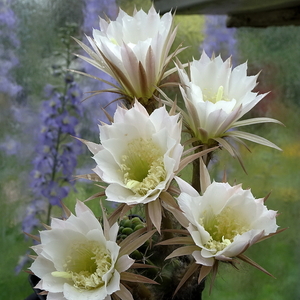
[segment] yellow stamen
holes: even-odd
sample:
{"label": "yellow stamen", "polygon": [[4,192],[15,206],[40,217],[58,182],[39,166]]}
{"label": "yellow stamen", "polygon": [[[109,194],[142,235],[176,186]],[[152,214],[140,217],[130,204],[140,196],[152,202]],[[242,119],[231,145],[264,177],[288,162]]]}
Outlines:
{"label": "yellow stamen", "polygon": [[118,45],[118,43],[116,39],[114,38],[110,38],[110,40],[113,44]]}
{"label": "yellow stamen", "polygon": [[240,235],[250,230],[250,227],[247,221],[236,211],[230,207],[226,207],[226,208],[222,210],[220,214],[216,215],[205,213],[203,218],[200,219],[199,222],[205,229],[210,234],[211,238],[205,246],[210,249],[214,249],[217,251],[221,251],[233,242],[235,236]]}
{"label": "yellow stamen", "polygon": [[216,95],[216,102],[220,101],[221,99],[222,101],[224,89],[223,86],[220,86],[218,89],[218,91]]}
{"label": "yellow stamen", "polygon": [[104,285],[103,277],[110,269],[112,265],[111,256],[107,249],[105,248],[99,243],[95,241],[88,241],[83,243],[79,242],[77,243],[73,243],[68,252],[64,266],[65,271],[55,271],[50,274],[54,277],[58,277],[68,279],[72,282],[74,287],[81,290],[89,290],[97,288]]}
{"label": "yellow stamen", "polygon": [[154,189],[160,182],[165,180],[166,176],[166,172],[164,168],[164,160],[162,152],[158,146],[150,139],[145,139],[139,138],[130,142],[127,146],[127,152],[122,157],[123,164],[121,166],[121,170],[123,173],[124,178],[124,182],[128,188],[138,195],[146,195],[148,191]]}
{"label": "yellow stamen", "polygon": [[217,103],[219,101],[229,101],[231,100],[227,98],[225,94],[224,96],[224,88],[223,86],[219,86],[219,87],[216,94],[215,94],[210,90],[204,90],[205,92],[203,94],[203,99],[204,101],[208,101],[213,103]]}

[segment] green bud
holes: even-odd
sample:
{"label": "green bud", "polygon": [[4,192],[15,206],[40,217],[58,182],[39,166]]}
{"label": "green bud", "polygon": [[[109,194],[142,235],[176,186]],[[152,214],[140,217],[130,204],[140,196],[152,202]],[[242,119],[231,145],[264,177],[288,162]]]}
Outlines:
{"label": "green bud", "polygon": [[132,223],[131,224],[131,219],[130,221],[129,219],[125,221],[123,226],[126,227],[131,227]]}
{"label": "green bud", "polygon": [[132,233],[133,233],[133,229],[128,227],[127,227],[122,230],[122,234],[129,235]]}
{"label": "green bud", "polygon": [[142,223],[142,222],[139,217],[135,217],[131,219],[131,220],[133,227],[133,228],[137,225]]}
{"label": "green bud", "polygon": [[134,231],[138,231],[137,230],[145,227],[143,224],[139,224],[134,227]]}

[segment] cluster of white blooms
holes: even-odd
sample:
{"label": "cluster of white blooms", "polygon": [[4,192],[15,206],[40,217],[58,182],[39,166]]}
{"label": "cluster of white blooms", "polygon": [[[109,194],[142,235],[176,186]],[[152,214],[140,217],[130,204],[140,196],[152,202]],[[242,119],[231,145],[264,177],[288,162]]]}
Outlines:
{"label": "cluster of white blooms", "polygon": [[[87,300],[134,299],[122,282],[122,278],[131,281],[137,278],[143,283],[148,280],[123,274],[135,263],[129,254],[151,237],[153,224],[160,234],[161,220],[169,216],[164,210],[171,212],[180,224],[187,229],[188,238],[183,241],[191,246],[183,250],[177,249],[169,258],[190,253],[201,268],[200,278],[204,278],[218,261],[232,262],[236,258],[244,259],[243,252],[251,245],[277,231],[276,212],[266,208],[263,199],[255,199],[250,190],[243,190],[241,185],[231,186],[227,183],[210,182],[208,172],[200,157],[221,146],[235,156],[229,137],[235,142],[244,139],[279,149],[276,145],[258,136],[236,130],[237,127],[264,122],[281,122],[268,118],[257,118],[240,121],[239,119],[265,97],[252,91],[256,85],[257,76],[247,76],[247,63],[232,69],[230,58],[224,62],[220,56],[210,58],[203,52],[199,60],[193,60],[189,65],[189,71],[185,70],[186,66],[178,61],[170,72],[165,69],[177,52],[169,53],[176,35],[171,12],[160,17],[152,6],[147,15],[143,10],[135,11],[131,17],[121,10],[115,21],[107,21],[100,18],[100,30],[93,30],[93,37],[88,37],[92,49],[78,41],[90,57],[79,56],[116,79],[119,83],[111,91],[122,95],[126,105],[118,107],[112,119],[112,124],[99,124],[100,144],[82,140],[93,154],[96,165],[93,178],[106,183],[105,194],[106,200],[120,203],[121,207],[116,214],[111,226],[105,227],[108,220],[104,218],[104,230],[89,208],[79,201],[76,205],[76,216],[72,214],[65,220],[52,219],[51,228],[40,233],[41,244],[31,247],[38,254],[30,270],[41,279],[36,288],[48,291],[47,299]],[[116,221],[122,212],[141,203],[145,208],[146,226],[142,237],[137,235],[139,242],[133,242],[135,237],[119,244],[117,238],[119,227]],[[162,79],[176,71],[180,78],[179,86],[184,102],[184,108],[180,108],[169,98],[158,98]],[[184,167],[196,160],[200,166],[202,192],[197,190],[188,183],[176,176]],[[182,122],[196,147],[190,147],[185,153],[181,144]],[[180,190],[176,198],[176,187],[170,185],[174,178]],[[174,245],[183,240],[174,238]],[[205,150],[199,153],[202,145]],[[172,241],[162,242],[171,245]],[[171,105],[169,112],[166,105]]]}

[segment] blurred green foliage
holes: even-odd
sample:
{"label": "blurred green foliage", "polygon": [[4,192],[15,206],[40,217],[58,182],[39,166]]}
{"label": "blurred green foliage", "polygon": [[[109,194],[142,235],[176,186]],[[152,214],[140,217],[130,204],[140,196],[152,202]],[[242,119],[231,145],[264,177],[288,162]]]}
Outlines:
{"label": "blurred green foliage", "polygon": [[250,68],[257,72],[263,70],[259,79],[272,88],[273,93],[277,93],[277,97],[282,101],[287,104],[291,101],[295,103],[299,104],[300,94],[299,84],[300,82],[300,73],[299,71],[300,57],[299,47],[300,43],[300,33],[299,26],[287,26],[283,27],[269,27],[264,29],[258,28],[241,28],[237,30],[238,46],[242,61],[248,60]]}
{"label": "blurred green foliage", "polygon": [[300,27],[272,27],[263,29],[251,28],[242,28],[237,30],[238,44],[241,62],[248,60],[249,74],[255,74],[262,70],[259,77],[257,91],[264,92],[272,91],[248,116],[268,116],[280,120],[286,127],[273,124],[255,125],[245,129],[251,132],[262,136],[274,142],[283,149],[283,153],[260,145],[249,144],[252,154],[241,148],[244,163],[246,167],[247,173],[243,172],[238,162],[229,156],[225,151],[221,151],[215,158],[215,162],[211,169],[214,179],[221,180],[225,170],[230,184],[243,183],[243,188],[251,188],[254,195],[259,199],[272,192],[266,203],[269,209],[278,210],[277,224],[282,228],[287,228],[287,230],[272,238],[256,245],[247,250],[245,254],[255,261],[277,278],[275,279],[270,277],[245,263],[241,263],[238,271],[225,264],[220,269],[210,297],[209,293],[209,279],[203,299],[248,300],[256,299],[271,300],[300,299],[300,290],[298,282],[300,277],[299,240],[300,214],[300,181],[299,172],[300,166],[299,115],[300,111],[299,102],[299,79],[300,59],[298,47],[300,40]]}
{"label": "blurred green foliage", "polygon": [[[58,34],[60,29],[70,23],[76,23],[79,28],[83,20],[82,10],[83,6],[83,0],[69,0],[65,1],[55,0],[50,1],[27,0],[23,1],[16,1],[14,5],[14,11],[19,22],[18,31],[18,37],[22,46],[17,51],[20,64],[16,70],[16,80],[23,88],[23,92],[19,100],[22,101],[38,101],[42,96],[43,87],[48,83],[53,83],[52,68],[53,64],[57,62],[55,57],[58,51],[64,52],[64,46],[58,38]],[[80,32],[74,32],[73,36],[79,37]]]}

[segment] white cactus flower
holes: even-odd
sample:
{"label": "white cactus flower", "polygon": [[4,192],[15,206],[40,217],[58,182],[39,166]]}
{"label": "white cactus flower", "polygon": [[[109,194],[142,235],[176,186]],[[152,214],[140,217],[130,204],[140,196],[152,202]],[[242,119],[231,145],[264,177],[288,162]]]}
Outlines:
{"label": "white cactus flower", "polygon": [[174,53],[170,54],[170,49],[174,41],[176,33],[176,28],[172,30],[173,18],[171,12],[164,14],[161,18],[152,5],[147,14],[143,10],[135,11],[132,17],[120,9],[119,13],[115,21],[100,19],[100,30],[93,29],[93,37],[87,37],[93,49],[91,49],[81,42],[77,41],[89,55],[92,58],[77,55],[97,68],[105,72],[117,80],[120,86],[115,91],[131,101],[135,98],[145,104],[152,96],[163,78],[171,73],[165,69],[171,60],[181,49],[177,49]]}
{"label": "white cactus flower", "polygon": [[148,203],[157,199],[162,191],[167,189],[179,165],[183,147],[180,143],[181,135],[181,122],[178,120],[180,115],[170,116],[164,106],[156,109],[150,116],[142,105],[136,101],[133,107],[128,110],[124,108],[118,107],[114,116],[114,121],[111,125],[105,124],[99,126],[101,144],[96,146],[92,149],[91,145],[87,144],[89,148],[94,154],[94,159],[97,165],[94,171],[103,181],[109,184],[105,191],[108,201],[111,201],[133,205],[141,203]]}
{"label": "white cactus flower", "polygon": [[199,60],[193,60],[190,64],[190,75],[188,75],[183,66],[178,63],[178,72],[182,86],[180,88],[185,104],[187,111],[184,115],[184,119],[193,135],[203,144],[213,145],[220,144],[233,154],[233,150],[224,137],[229,137],[239,142],[241,138],[281,150],[277,146],[265,139],[256,135],[236,130],[237,127],[266,122],[272,122],[282,124],[278,121],[270,118],[256,118],[245,120],[237,121],[248,112],[259,102],[263,99],[266,94],[258,94],[252,91],[258,83],[256,81],[258,76],[247,76],[247,63],[242,64],[232,69],[230,58],[225,61],[219,56],[215,57],[211,59],[203,52]]}
{"label": "white cactus flower", "polygon": [[188,230],[194,242],[198,249],[194,249],[192,254],[198,264],[208,266],[212,266],[216,260],[229,261],[243,253],[248,247],[257,242],[264,237],[276,232],[278,227],[276,224],[276,211],[268,210],[264,203],[264,199],[255,199],[250,190],[243,190],[241,185],[231,186],[227,183],[222,183],[214,182],[209,185],[202,196],[187,183],[176,176],[176,180],[179,185],[181,192],[178,198],[178,202],[181,209],[189,222]]}
{"label": "white cactus flower", "polygon": [[47,300],[71,300],[75,299],[82,300],[111,300],[110,295],[114,293],[120,296],[126,294],[125,299],[133,299],[129,291],[120,283],[121,273],[130,268],[134,261],[127,255],[120,255],[120,247],[116,242],[119,227],[116,223],[106,232],[102,230],[101,225],[90,209],[79,200],[75,206],[76,215],[71,215],[67,220],[52,219],[51,228],[40,232],[41,243],[31,248],[38,254],[30,269],[33,273],[41,279],[36,287],[42,290],[48,291]]}

